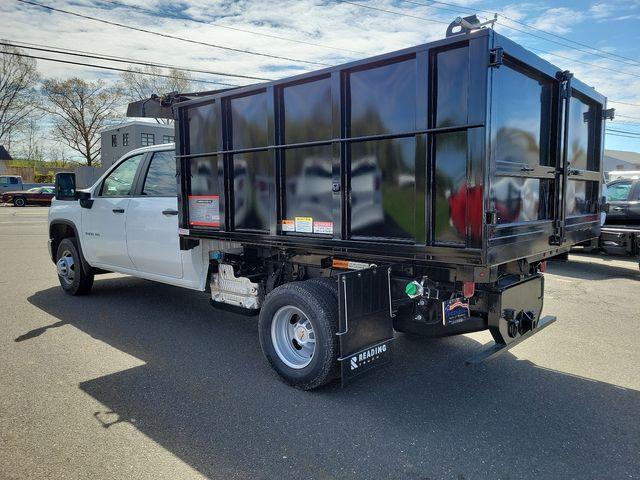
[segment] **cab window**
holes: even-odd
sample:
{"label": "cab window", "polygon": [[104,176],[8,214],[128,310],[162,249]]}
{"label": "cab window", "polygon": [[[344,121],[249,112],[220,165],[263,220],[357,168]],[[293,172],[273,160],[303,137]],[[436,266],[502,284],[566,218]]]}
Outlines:
{"label": "cab window", "polygon": [[142,192],[142,195],[149,196],[177,196],[176,163],[175,157],[173,151],[160,151],[153,154],[146,176]]}
{"label": "cab window", "polygon": [[119,197],[131,195],[133,189],[136,172],[145,154],[140,154],[129,158],[124,161],[109,174],[105,179],[102,186],[100,195],[107,197]]}
{"label": "cab window", "polygon": [[609,202],[622,201],[627,201],[632,187],[632,181],[626,181],[624,182],[619,182],[607,185],[607,199]]}

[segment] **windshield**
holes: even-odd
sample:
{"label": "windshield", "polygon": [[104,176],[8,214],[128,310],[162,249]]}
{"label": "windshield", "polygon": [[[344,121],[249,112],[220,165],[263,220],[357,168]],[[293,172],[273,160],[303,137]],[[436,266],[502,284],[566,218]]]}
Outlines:
{"label": "windshield", "polygon": [[33,187],[35,188],[31,188],[26,191],[28,192],[32,192],[37,193],[41,191],[41,188],[39,187]]}

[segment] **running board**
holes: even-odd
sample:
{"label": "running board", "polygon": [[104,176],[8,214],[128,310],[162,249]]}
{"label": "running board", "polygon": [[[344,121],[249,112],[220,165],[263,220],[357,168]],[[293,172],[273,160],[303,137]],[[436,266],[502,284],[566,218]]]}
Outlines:
{"label": "running board", "polygon": [[467,364],[479,364],[491,360],[539,332],[553,323],[558,319],[554,316],[546,316],[538,321],[536,328],[525,333],[518,337],[508,344],[493,343],[484,348],[482,352],[466,361]]}

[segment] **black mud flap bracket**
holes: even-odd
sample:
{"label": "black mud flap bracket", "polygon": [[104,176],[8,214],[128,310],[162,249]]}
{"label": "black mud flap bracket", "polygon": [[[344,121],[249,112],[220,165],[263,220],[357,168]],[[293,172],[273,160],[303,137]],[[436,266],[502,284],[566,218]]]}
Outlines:
{"label": "black mud flap bracket", "polygon": [[390,279],[392,269],[388,266],[375,267],[343,273],[338,276],[339,318],[339,329],[338,333],[340,352],[340,365],[342,386],[346,385],[358,376],[375,368],[390,363],[392,356],[393,324],[392,317]]}
{"label": "black mud flap bracket", "polygon": [[541,317],[544,296],[544,278],[540,275],[530,279],[503,287],[501,290],[490,295],[490,305],[488,317],[489,330],[495,342],[489,345],[479,354],[466,361],[470,364],[478,364],[494,358],[503,353],[542,330],[556,321],[556,316],[549,316]]}

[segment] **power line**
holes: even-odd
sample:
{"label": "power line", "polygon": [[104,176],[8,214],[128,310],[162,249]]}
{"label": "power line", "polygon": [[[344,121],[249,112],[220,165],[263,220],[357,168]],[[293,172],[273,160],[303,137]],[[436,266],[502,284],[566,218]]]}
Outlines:
{"label": "power line", "polygon": [[527,47],[531,50],[550,55],[567,60],[593,67],[605,70],[614,72],[619,74],[624,75],[640,78],[640,74],[635,74],[627,72],[621,71],[618,69],[611,68],[580,60],[570,57],[563,56],[558,54],[547,51],[537,48],[531,47]]}
{"label": "power line", "polygon": [[27,0],[17,0],[18,2],[69,15],[94,21],[131,30],[180,41],[234,52],[263,57],[313,65],[330,66],[329,64],[286,57],[247,50],[219,45],[195,40],[137,27],[98,18],[45,5]]}
{"label": "power line", "polygon": [[[446,9],[434,6],[434,4],[444,5],[454,7],[460,12],[460,9],[465,9],[474,13],[479,12],[485,13],[491,15],[496,14],[500,17],[530,29],[540,32],[544,34],[579,46],[584,47],[607,56],[611,56],[619,58],[626,61],[621,63],[629,64],[631,62],[636,65],[640,65],[640,60],[621,55],[586,44],[552,32],[549,32],[543,29],[498,12],[493,12],[476,8],[459,6],[454,4],[434,0],[430,0],[431,4],[424,4],[419,2],[408,0],[401,0],[407,3],[424,6],[431,8],[438,8],[447,11],[455,11],[450,9]],[[564,44],[532,34],[528,32],[513,28],[505,24],[498,24],[498,26],[504,26],[523,33],[534,36],[549,42],[556,43],[565,46]],[[589,52],[584,52],[593,55],[597,55]],[[575,49],[581,51],[583,50]]]}
{"label": "power line", "polygon": [[635,120],[639,120],[640,122],[640,117],[629,116],[620,114],[618,114],[616,112],[615,116],[616,118],[620,117],[621,118],[625,118]]}
{"label": "power line", "polygon": [[640,136],[624,135],[625,134],[609,133],[607,131],[607,135],[610,136],[617,137],[628,138],[633,139],[640,140]]}
{"label": "power line", "polygon": [[[319,43],[285,37],[277,35],[254,31],[252,30],[209,22],[190,17],[173,14],[168,14],[164,12],[162,16],[175,19],[184,20],[192,22],[220,28],[235,31],[286,41],[313,46],[352,53],[365,54],[365,52],[362,52],[344,48],[336,47]],[[158,12],[135,5],[129,5],[114,1],[104,0],[109,4],[124,8],[130,9],[156,16]]]}
{"label": "power line", "polygon": [[[50,58],[31,55],[4,51],[0,54],[2,54],[35,59],[54,62],[74,65],[99,69],[109,70],[123,72],[130,72],[130,70],[120,68],[77,62],[67,60]],[[195,79],[188,80],[191,81],[201,83],[214,84],[232,87],[236,87],[239,85],[220,82]],[[157,77],[172,78],[180,78],[174,76],[162,74],[156,74],[148,72],[135,72],[139,74]]]}
{"label": "power line", "polygon": [[[16,42],[10,41],[11,43],[0,42],[0,45],[17,47],[23,49],[41,51],[66,55],[110,61],[115,62],[133,64],[145,66],[165,68],[170,68],[175,70],[196,73],[233,77],[256,80],[268,81],[273,80],[268,78],[250,76],[244,75],[195,69],[151,62],[144,62],[139,60],[128,58],[121,58],[109,56],[92,52],[86,52],[68,49],[60,49],[56,47],[50,48],[44,48],[44,46],[22,42]],[[25,45],[37,45],[35,46],[23,46]]]}
{"label": "power line", "polygon": [[[412,15],[395,11],[380,8],[353,2],[345,0],[335,0],[338,2],[352,5],[373,10],[379,11],[390,14],[398,15],[430,22],[444,24],[449,25],[450,22],[432,19]],[[23,0],[17,0],[20,1],[25,1]]]}
{"label": "power line", "polygon": [[609,132],[619,133],[636,135],[640,135],[640,132],[636,132],[625,130],[621,130],[609,128],[607,128],[606,131]]}
{"label": "power line", "polygon": [[612,100],[607,100],[611,103],[614,103],[624,105],[636,107],[640,107],[640,104],[631,103],[627,102]]}
{"label": "power line", "polygon": [[[550,39],[545,38],[527,31],[506,25],[499,25],[546,41],[559,44],[577,51],[604,58],[608,60],[616,61],[620,62],[620,60],[613,60],[598,54],[579,49]],[[434,22],[447,24],[450,23],[406,14],[400,12],[387,10],[360,4],[344,0],[335,0],[342,3],[346,3],[366,8],[377,10],[388,13]],[[560,58],[563,58],[604,69],[613,71],[640,78],[640,75],[624,72],[620,72],[617,70],[604,67],[559,55],[555,55]],[[611,100],[608,102],[631,106],[640,107],[640,104],[635,104]],[[423,4],[418,2],[407,0],[400,0],[410,3],[427,7],[438,8],[431,5]],[[538,50],[551,55],[555,54],[538,49]],[[437,3],[446,4],[443,2],[439,2],[433,1],[433,3]]]}

